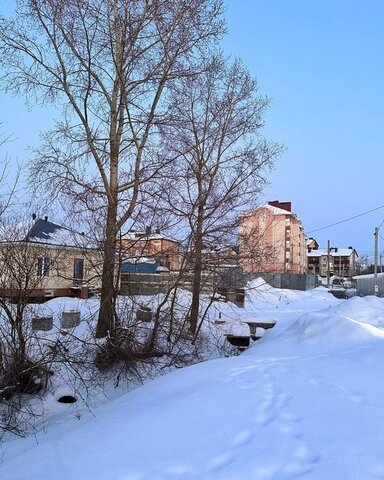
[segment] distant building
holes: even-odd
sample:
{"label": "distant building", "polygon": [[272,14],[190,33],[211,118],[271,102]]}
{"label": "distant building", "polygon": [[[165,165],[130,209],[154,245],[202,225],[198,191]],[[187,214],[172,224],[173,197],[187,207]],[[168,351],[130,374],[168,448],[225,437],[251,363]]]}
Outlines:
{"label": "distant building", "polygon": [[318,243],[314,238],[310,237],[306,240],[306,245],[308,252],[313,251],[311,250],[316,250],[319,248],[319,244]]}
{"label": "distant building", "polygon": [[301,220],[291,211],[291,202],[271,201],[240,218],[239,259],[241,265],[246,272],[280,273],[305,273],[307,268],[307,254],[306,241]]}
{"label": "distant building", "polygon": [[318,249],[309,251],[307,255],[308,261],[308,273],[316,274],[326,278],[329,270],[329,276],[336,275],[342,277],[351,277],[355,275],[358,256],[357,251],[351,246],[347,248],[343,248],[331,249],[329,256],[329,267],[328,264],[328,254],[327,249]]}
{"label": "distant building", "polygon": [[146,258],[157,261],[159,265],[174,271],[179,270],[180,266],[180,242],[169,237],[163,235],[158,231],[153,234],[149,228],[146,232],[142,232],[132,231],[122,236],[120,240],[123,260],[136,259]]}

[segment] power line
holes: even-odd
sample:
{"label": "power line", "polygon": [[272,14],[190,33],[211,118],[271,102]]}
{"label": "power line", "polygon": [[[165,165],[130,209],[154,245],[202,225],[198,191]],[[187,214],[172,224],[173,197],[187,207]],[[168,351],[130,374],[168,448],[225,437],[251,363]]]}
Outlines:
{"label": "power line", "polygon": [[[329,228],[336,225],[347,222],[356,218],[366,215],[370,213],[378,210],[384,208],[384,205],[383,205],[381,206],[380,206],[370,210],[354,216],[337,222],[318,228],[315,229],[307,232],[308,234],[311,233],[319,231],[324,229]],[[382,223],[383,225],[384,221],[384,219]]]}

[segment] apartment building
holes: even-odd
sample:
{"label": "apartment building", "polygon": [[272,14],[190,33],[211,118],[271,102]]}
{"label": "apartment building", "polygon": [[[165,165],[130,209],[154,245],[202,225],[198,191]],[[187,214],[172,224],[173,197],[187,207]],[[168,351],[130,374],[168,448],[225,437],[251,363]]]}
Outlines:
{"label": "apartment building", "polygon": [[302,224],[297,215],[292,212],[291,202],[270,201],[240,218],[239,258],[240,264],[246,272],[275,273],[305,273],[307,269],[307,255],[306,240]]}
{"label": "apartment building", "polygon": [[327,249],[318,249],[310,250],[307,255],[308,261],[308,265],[307,272],[319,275],[324,278],[327,277],[328,271],[330,276],[335,275],[342,277],[351,277],[356,274],[356,267],[358,256],[357,252],[351,245],[347,248],[332,248],[329,253],[329,258]]}

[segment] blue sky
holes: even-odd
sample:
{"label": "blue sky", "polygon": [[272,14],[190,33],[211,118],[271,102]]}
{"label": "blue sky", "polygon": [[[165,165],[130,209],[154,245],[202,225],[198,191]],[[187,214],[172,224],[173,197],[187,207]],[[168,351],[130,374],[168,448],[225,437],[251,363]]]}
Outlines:
{"label": "blue sky", "polygon": [[[291,200],[295,211],[302,220],[306,232],[384,205],[382,178],[384,151],[384,2],[377,0],[358,1],[326,0],[317,1],[299,0],[229,0],[227,14],[229,33],[224,42],[226,51],[242,58],[259,81],[260,90],[272,98],[272,104],[267,115],[265,133],[268,137],[283,143],[286,148],[270,178],[271,187],[266,190],[264,199]],[[330,238],[332,245],[343,247],[353,245],[361,253],[373,253],[375,226],[379,226],[384,218],[384,208],[351,221],[312,234],[323,247]]]}
{"label": "blue sky", "polygon": [[[382,160],[384,156],[384,28],[384,2],[377,0],[358,1],[354,0],[228,0],[227,18],[229,32],[223,42],[225,51],[230,55],[241,57],[258,80],[261,92],[272,98],[272,103],[266,117],[265,136],[284,144],[285,149],[269,179],[271,186],[266,189],[263,200],[292,200],[293,209],[302,220],[306,232],[384,205],[382,194]],[[0,94],[2,129],[17,139],[6,147],[14,162],[27,159],[26,146],[39,143],[39,132],[51,124],[53,112],[35,108],[29,111],[21,99]],[[352,245],[362,254],[373,254],[374,228],[384,220],[384,208],[353,220],[312,234],[324,248],[328,238],[334,246],[345,247]],[[12,5],[13,0],[1,0],[0,12],[4,12]],[[384,249],[384,240],[380,240],[380,249]],[[380,233],[384,237],[384,226]]]}

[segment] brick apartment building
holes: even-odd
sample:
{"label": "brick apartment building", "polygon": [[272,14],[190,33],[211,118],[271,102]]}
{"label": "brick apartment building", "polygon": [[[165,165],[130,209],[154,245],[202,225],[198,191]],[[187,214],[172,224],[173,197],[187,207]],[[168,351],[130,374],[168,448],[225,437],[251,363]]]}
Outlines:
{"label": "brick apartment building", "polygon": [[281,273],[306,273],[307,267],[307,256],[306,239],[301,221],[292,211],[291,202],[270,201],[240,218],[240,227],[239,252],[240,264],[246,272]]}

